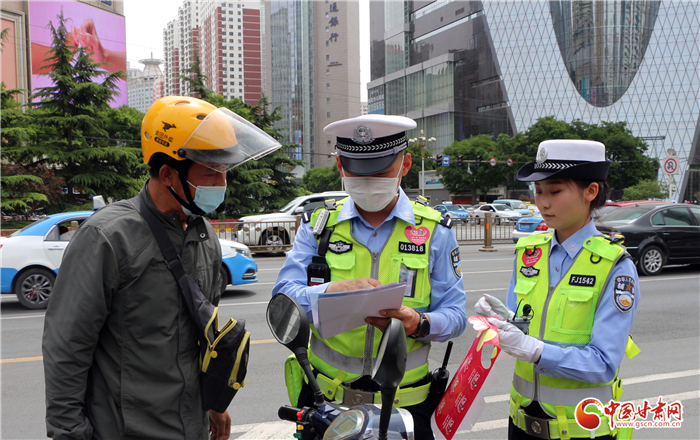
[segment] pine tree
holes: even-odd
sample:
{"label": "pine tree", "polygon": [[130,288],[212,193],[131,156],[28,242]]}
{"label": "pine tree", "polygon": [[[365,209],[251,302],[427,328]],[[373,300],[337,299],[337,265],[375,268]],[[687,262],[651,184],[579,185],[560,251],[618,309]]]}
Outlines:
{"label": "pine tree", "polygon": [[53,85],[39,89],[32,97],[35,101],[33,115],[38,135],[36,141],[3,151],[3,155],[18,164],[30,167],[40,163],[55,170],[58,177],[64,178],[69,190],[73,189],[120,198],[132,196],[140,189],[143,168],[139,166],[141,155],[140,146],[111,139],[106,128],[109,123],[105,115],[112,98],[118,94],[116,81],[125,78],[123,71],[111,73],[99,70],[105,63],[95,63],[85,48],[72,46],[67,37],[66,21],[62,12],[58,17],[58,28],[49,22],[52,39],[52,46],[45,61],[50,71],[46,74],[51,78]]}
{"label": "pine tree", "polygon": [[207,101],[210,101],[214,94],[211,90],[207,88],[208,77],[201,72],[201,63],[198,51],[194,50],[194,61],[191,67],[183,70],[184,74],[189,72],[190,76],[180,74],[180,78],[189,86],[191,96]]}

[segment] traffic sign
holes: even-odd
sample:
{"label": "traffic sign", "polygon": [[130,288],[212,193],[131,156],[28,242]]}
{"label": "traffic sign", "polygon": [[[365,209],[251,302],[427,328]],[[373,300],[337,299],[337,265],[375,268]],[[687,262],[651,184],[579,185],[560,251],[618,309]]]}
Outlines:
{"label": "traffic sign", "polygon": [[442,160],[442,166],[444,166],[446,167],[450,165],[450,156],[446,155],[443,155]]}
{"label": "traffic sign", "polygon": [[678,158],[674,155],[663,160],[662,168],[663,174],[671,175],[678,174],[679,170]]}
{"label": "traffic sign", "polygon": [[496,166],[497,162],[495,158],[491,158],[489,163],[490,163],[491,166]]}
{"label": "traffic sign", "polygon": [[514,163],[512,159],[510,158],[508,158],[506,164],[507,162],[507,166],[512,167]]}

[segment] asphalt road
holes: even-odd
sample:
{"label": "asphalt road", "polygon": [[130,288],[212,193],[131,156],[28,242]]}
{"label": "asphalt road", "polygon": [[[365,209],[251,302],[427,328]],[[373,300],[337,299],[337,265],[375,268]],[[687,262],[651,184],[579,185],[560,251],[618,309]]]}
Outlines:
{"label": "asphalt road", "polygon": [[[641,303],[636,315],[632,335],[643,352],[633,360],[624,359],[620,372],[625,381],[623,401],[657,400],[660,395],[667,404],[678,399],[683,403],[683,425],[676,429],[641,429],[635,432],[634,439],[696,439],[700,438],[700,297],[700,270],[692,267],[670,267],[658,277],[641,277]],[[246,386],[236,397],[229,408],[233,420],[232,439],[292,439],[293,424],[277,421],[277,407],[288,403],[283,374],[283,364],[289,352],[274,341],[265,321],[265,310],[276,277],[284,258],[257,257],[259,269],[259,282],[240,288],[230,286],[221,301],[221,317],[232,316],[245,318],[253,339]],[[0,301],[1,353],[1,394],[2,400],[0,436],[4,439],[45,439],[43,366],[41,360],[41,340],[44,311],[30,311],[23,308],[14,296],[2,295]],[[480,246],[462,246],[462,266],[469,316],[473,311],[472,306],[483,292],[503,298],[512,272],[513,245],[495,245],[499,252],[485,253],[477,251]],[[507,437],[507,398],[515,360],[502,352],[491,374],[498,378],[498,383],[485,386],[486,407],[472,433],[458,432],[457,439],[503,439]],[[476,333],[469,327],[462,336],[456,339],[449,365],[451,372],[456,369],[471,345]],[[431,368],[436,368],[442,361],[446,344],[435,344],[430,356]]]}

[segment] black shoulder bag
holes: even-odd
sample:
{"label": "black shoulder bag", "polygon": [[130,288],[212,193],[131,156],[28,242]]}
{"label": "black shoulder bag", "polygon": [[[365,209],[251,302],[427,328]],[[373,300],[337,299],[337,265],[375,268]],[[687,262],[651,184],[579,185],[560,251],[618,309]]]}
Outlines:
{"label": "black shoulder bag", "polygon": [[189,275],[185,273],[180,255],[176,251],[163,226],[152,211],[139,199],[137,210],[148,224],[165,258],[166,265],[176,279],[191,315],[195,322],[200,350],[200,382],[202,405],[205,410],[211,409],[222,414],[225,411],[239,389],[245,385],[244,379],[247,372],[250,342],[250,332],[245,330],[245,320],[235,320],[231,317],[219,331],[218,320],[218,309],[204,295],[199,287]]}

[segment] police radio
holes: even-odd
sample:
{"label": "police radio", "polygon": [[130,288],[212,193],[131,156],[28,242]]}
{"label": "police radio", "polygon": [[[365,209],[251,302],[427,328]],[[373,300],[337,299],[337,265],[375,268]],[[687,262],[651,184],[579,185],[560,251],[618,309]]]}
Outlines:
{"label": "police radio", "polygon": [[325,228],[329,218],[329,214],[328,210],[324,209],[320,212],[312,231],[315,236],[320,236],[318,252],[318,256],[312,256],[312,262],[307,267],[307,286],[313,286],[328,283],[331,279],[330,269],[327,263],[325,256],[327,251],[332,230]]}
{"label": "police radio", "polygon": [[518,304],[515,314],[513,318],[506,321],[514,325],[521,330],[524,334],[528,335],[530,321],[534,316],[534,312],[529,304],[525,304],[522,309],[522,313],[519,319],[517,315],[517,311],[519,308],[521,300]]}

